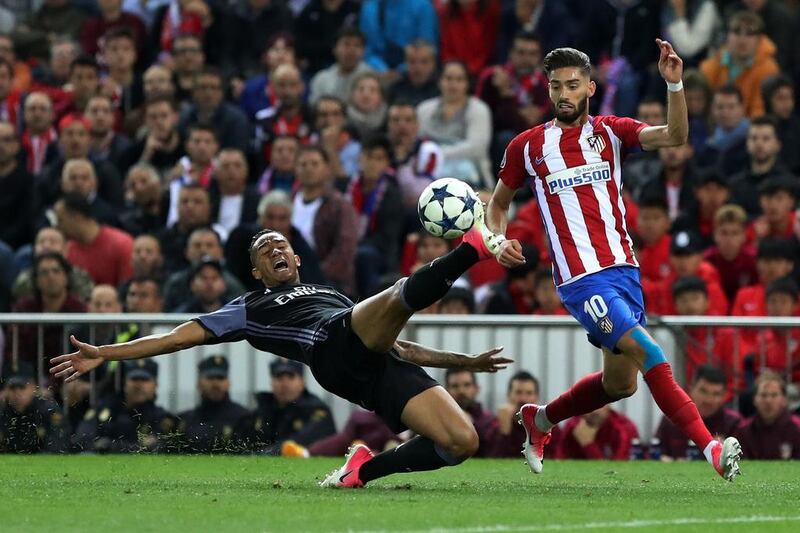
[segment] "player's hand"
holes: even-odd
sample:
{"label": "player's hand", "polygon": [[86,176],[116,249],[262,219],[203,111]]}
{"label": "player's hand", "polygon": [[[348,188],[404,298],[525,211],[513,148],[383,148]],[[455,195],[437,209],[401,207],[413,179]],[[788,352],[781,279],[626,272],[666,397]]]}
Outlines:
{"label": "player's hand", "polygon": [[658,63],[659,71],[665,81],[672,83],[677,83],[681,81],[683,72],[683,63],[681,59],[674,50],[672,46],[667,40],[655,39],[660,49],[660,55]]}
{"label": "player's hand", "polygon": [[503,266],[507,268],[512,268],[523,265],[526,261],[522,253],[522,247],[518,240],[514,239],[504,241],[500,246],[501,250],[496,257],[497,261]]}
{"label": "player's hand", "polygon": [[74,335],[70,335],[70,342],[78,351],[51,358],[49,362],[53,365],[49,373],[58,378],[64,378],[65,383],[72,382],[82,375],[101,365],[104,361],[99,352],[98,347],[77,340]]}
{"label": "player's hand", "polygon": [[483,372],[494,373],[500,370],[505,369],[507,365],[515,361],[502,357],[495,356],[502,351],[504,347],[498,347],[471,357],[466,362],[464,368],[473,372]]}

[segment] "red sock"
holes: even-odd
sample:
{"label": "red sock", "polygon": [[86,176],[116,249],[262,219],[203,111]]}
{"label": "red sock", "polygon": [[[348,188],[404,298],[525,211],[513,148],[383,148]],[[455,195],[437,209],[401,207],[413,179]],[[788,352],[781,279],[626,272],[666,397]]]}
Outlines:
{"label": "red sock", "polygon": [[554,425],[571,417],[591,412],[617,400],[609,396],[602,385],[602,372],[597,372],[583,377],[559,397],[547,404],[545,412],[548,420]]}
{"label": "red sock", "polygon": [[674,425],[681,429],[697,446],[699,450],[704,450],[713,439],[705,425],[694,403],[682,388],[678,385],[673,376],[670,365],[666,363],[661,363],[650,369],[645,375],[645,379],[658,406]]}

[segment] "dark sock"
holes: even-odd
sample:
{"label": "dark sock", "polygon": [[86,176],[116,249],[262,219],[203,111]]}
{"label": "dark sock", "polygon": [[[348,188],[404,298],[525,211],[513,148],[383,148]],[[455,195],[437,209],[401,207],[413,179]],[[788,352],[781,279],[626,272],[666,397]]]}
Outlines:
{"label": "dark sock", "polygon": [[464,460],[454,458],[429,439],[418,435],[407,442],[393,449],[381,453],[362,465],[359,472],[359,479],[364,483],[395,473],[436,470],[443,467],[457,465]]}
{"label": "dark sock", "polygon": [[402,289],[404,301],[409,308],[415,311],[425,309],[440,299],[447,293],[454,282],[471,267],[479,261],[478,253],[470,244],[463,243],[447,254],[422,267],[408,277]]}

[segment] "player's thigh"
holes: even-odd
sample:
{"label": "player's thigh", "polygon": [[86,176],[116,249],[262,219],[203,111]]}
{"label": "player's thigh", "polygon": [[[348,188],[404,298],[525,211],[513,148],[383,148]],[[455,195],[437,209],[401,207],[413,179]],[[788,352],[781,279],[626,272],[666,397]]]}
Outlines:
{"label": "player's thigh", "polygon": [[633,395],[636,392],[638,375],[640,369],[638,364],[635,361],[621,353],[614,353],[607,348],[603,348],[603,386],[607,393],[611,396],[619,399]]}
{"label": "player's thigh", "polygon": [[446,449],[450,450],[463,451],[469,456],[478,446],[478,437],[473,424],[451,396],[440,386],[434,386],[418,394],[409,400],[403,410],[401,417],[403,424],[416,433],[425,436]]}
{"label": "player's thigh", "polygon": [[352,313],[351,326],[354,332],[369,349],[378,352],[386,352],[392,348],[395,341],[413,313],[403,302],[400,291],[404,280],[402,280],[380,293],[358,303],[354,307]]}

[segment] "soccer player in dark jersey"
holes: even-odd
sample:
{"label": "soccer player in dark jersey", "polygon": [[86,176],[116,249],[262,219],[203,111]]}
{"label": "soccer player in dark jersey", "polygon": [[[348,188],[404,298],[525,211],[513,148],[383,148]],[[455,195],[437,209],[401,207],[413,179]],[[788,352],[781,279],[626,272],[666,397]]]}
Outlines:
{"label": "soccer player in dark jersey", "polygon": [[142,358],[177,352],[194,346],[246,340],[256,348],[305,363],[323,388],[380,415],[396,433],[408,428],[419,435],[397,448],[375,455],[363,444],[350,449],[343,467],[328,476],[321,485],[331,487],[361,487],[369,481],[394,473],[430,470],[457,464],[474,454],[480,445],[473,425],[449,394],[417,365],[495,372],[512,361],[498,356],[501,347],[473,356],[435,350],[396,338],[414,312],[426,308],[444,296],[454,281],[477,261],[493,257],[490,248],[498,249],[496,239],[486,228],[480,215],[461,245],[381,293],[356,304],[332,288],[301,283],[297,272],[300,261],[284,235],[267,229],[255,235],[249,248],[254,277],[262,281],[266,289],[247,293],[214,312],[199,316],[167,333],[148,336],[129,342],[98,347],[70,338],[77,351],[51,359],[51,373],[70,382],[106,361]]}

